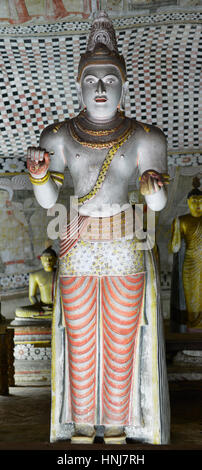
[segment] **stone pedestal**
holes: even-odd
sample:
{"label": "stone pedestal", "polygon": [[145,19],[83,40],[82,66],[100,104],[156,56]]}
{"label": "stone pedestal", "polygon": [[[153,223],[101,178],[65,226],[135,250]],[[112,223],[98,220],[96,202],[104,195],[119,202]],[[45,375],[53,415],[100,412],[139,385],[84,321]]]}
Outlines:
{"label": "stone pedestal", "polygon": [[202,381],[202,333],[174,333],[167,330],[166,333],[166,346],[168,369],[168,379],[170,382],[175,381],[183,381],[187,380],[192,381]]}
{"label": "stone pedestal", "polygon": [[9,324],[4,317],[0,317],[1,318],[0,325],[0,395],[7,395],[9,392],[9,386],[14,386],[14,380],[13,357],[13,330],[9,328]]}
{"label": "stone pedestal", "polygon": [[51,320],[45,319],[33,319],[17,318],[11,323],[12,328],[14,328],[14,373],[15,385],[26,386],[43,386],[50,385],[51,381]]}
{"label": "stone pedestal", "polygon": [[7,328],[2,325],[0,325],[0,395],[7,395],[8,393],[8,369],[7,350],[7,346],[6,329]]}

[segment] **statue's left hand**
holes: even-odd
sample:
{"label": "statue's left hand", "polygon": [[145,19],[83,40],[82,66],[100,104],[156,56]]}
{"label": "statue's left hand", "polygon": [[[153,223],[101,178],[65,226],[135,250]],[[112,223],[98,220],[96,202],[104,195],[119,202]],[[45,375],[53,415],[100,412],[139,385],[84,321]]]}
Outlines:
{"label": "statue's left hand", "polygon": [[161,189],[164,185],[169,183],[169,175],[165,174],[161,174],[156,171],[152,170],[146,170],[142,175],[140,179],[140,191],[142,195],[150,195],[155,193]]}

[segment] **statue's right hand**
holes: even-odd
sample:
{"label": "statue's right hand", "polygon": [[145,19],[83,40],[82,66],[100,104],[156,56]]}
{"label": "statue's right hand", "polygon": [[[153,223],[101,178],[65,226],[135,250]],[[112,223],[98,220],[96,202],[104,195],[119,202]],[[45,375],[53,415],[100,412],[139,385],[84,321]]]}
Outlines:
{"label": "statue's right hand", "polygon": [[50,157],[49,153],[44,150],[40,148],[33,147],[29,147],[27,153],[27,166],[28,170],[34,178],[43,178],[47,173],[50,163]]}

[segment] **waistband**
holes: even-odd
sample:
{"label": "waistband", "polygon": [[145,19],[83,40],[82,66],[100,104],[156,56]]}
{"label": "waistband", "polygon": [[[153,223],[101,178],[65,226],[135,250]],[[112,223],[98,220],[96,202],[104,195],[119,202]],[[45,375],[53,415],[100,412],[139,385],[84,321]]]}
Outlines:
{"label": "waistband", "polygon": [[105,217],[89,217],[87,222],[83,230],[81,231],[80,236],[81,240],[88,241],[98,241],[119,240],[127,238],[128,239],[133,238],[134,234],[133,226],[134,224],[134,216],[132,207],[124,211],[113,216]]}

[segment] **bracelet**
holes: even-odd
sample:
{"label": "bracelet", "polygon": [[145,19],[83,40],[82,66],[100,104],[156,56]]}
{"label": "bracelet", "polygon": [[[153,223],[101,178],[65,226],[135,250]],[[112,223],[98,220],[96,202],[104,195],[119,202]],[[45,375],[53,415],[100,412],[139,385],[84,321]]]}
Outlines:
{"label": "bracelet", "polygon": [[48,171],[46,175],[42,178],[38,178],[40,179],[35,178],[29,174],[29,176],[31,183],[35,185],[39,185],[39,186],[44,184],[49,180],[50,176],[50,172]]}
{"label": "bracelet", "polygon": [[64,180],[64,174],[59,172],[51,171],[51,179],[55,182],[61,185],[63,184]]}

